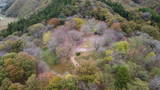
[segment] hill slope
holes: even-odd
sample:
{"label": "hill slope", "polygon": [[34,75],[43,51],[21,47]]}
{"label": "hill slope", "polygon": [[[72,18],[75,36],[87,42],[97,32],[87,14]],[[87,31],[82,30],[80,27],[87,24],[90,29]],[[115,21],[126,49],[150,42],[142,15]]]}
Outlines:
{"label": "hill slope", "polygon": [[15,0],[13,4],[5,11],[5,14],[9,16],[16,16],[21,17],[24,16],[22,17],[29,15],[34,12],[41,8],[43,8],[47,6],[50,2],[52,0]]}
{"label": "hill slope", "polygon": [[[9,24],[7,29],[0,31],[0,90],[160,90],[160,13],[159,0],[151,1],[153,0],[52,0],[44,9],[36,10],[46,4],[30,0],[17,0],[8,10],[19,12],[30,12],[31,8],[35,10],[31,15],[21,18],[15,22]],[[17,6],[21,3],[22,6]],[[16,7],[22,7],[19,9]],[[13,15],[15,15],[13,11]]]}

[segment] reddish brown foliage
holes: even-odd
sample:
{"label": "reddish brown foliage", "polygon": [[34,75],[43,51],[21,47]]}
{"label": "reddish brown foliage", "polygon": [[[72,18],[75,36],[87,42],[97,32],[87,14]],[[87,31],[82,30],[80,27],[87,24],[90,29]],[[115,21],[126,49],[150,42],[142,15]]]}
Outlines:
{"label": "reddish brown foliage", "polygon": [[118,22],[116,22],[112,24],[111,27],[112,29],[117,30],[121,30],[121,24]]}
{"label": "reddish brown foliage", "polygon": [[49,25],[55,25],[55,26],[59,24],[60,24],[60,20],[57,18],[51,18],[53,19],[49,19],[47,23]]}

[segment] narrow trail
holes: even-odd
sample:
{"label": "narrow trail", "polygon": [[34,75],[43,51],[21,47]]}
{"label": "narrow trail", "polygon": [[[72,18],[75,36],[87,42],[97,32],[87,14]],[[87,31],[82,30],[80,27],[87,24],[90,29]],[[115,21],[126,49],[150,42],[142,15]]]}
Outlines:
{"label": "narrow trail", "polygon": [[90,36],[92,37],[83,38],[83,43],[79,45],[73,50],[73,54],[70,59],[73,64],[75,67],[79,67],[80,65],[75,58],[76,57],[76,53],[79,52],[84,53],[82,52],[87,52],[95,50],[95,48],[93,47],[81,47],[82,44],[88,41],[91,41],[92,44],[95,43],[97,36]]}
{"label": "narrow trail", "polygon": [[72,56],[71,59],[71,61],[75,67],[79,67],[81,65],[75,60],[75,56]]}

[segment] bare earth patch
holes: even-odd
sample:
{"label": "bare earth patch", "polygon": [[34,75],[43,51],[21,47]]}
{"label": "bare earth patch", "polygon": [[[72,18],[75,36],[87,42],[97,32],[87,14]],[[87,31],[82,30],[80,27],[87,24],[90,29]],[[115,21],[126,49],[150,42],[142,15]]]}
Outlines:
{"label": "bare earth patch", "polygon": [[16,18],[8,17],[7,17],[0,15],[0,30],[6,29],[8,26],[8,24],[17,20]]}

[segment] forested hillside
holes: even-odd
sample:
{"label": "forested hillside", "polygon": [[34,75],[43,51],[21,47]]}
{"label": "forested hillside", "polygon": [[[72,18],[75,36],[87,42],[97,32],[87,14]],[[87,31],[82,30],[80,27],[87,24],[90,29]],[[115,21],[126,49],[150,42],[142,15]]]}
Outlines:
{"label": "forested hillside", "polygon": [[8,28],[0,31],[0,90],[160,90],[160,17],[160,0],[86,0],[16,0],[7,8],[2,10],[5,15],[17,17],[18,20],[9,24],[8,23]]}

